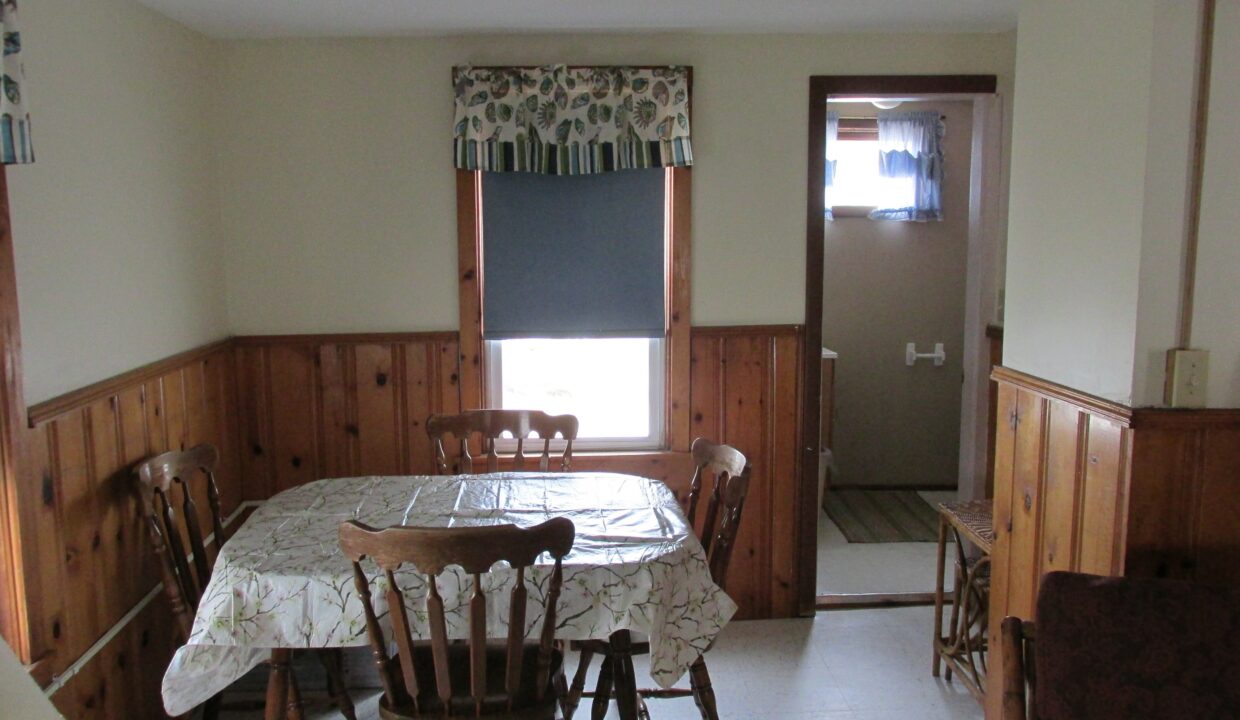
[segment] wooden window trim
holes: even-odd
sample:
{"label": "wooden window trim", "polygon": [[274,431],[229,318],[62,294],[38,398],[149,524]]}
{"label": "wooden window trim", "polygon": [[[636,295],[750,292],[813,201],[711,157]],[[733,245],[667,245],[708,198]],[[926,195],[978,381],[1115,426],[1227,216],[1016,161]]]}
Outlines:
{"label": "wooden window trim", "polygon": [[[665,171],[665,227],[667,255],[665,266],[665,341],[666,353],[665,432],[661,450],[688,452],[690,443],[689,387],[690,345],[691,168],[670,168]],[[460,357],[459,384],[461,409],[485,408],[487,371],[483,340],[483,296],[482,175],[480,171],[456,170],[457,204],[459,305],[460,317]]]}
{"label": "wooden window trim", "polygon": [[[31,627],[29,613],[32,601],[40,596],[35,574],[24,571],[33,564],[32,530],[36,505],[32,500],[30,486],[20,487],[20,455],[23,451],[24,429],[26,425],[22,383],[21,342],[13,245],[9,212],[6,168],[0,164],[0,372],[5,380],[0,385],[0,632],[23,664],[31,665],[43,654]],[[45,664],[36,669],[46,670]]]}

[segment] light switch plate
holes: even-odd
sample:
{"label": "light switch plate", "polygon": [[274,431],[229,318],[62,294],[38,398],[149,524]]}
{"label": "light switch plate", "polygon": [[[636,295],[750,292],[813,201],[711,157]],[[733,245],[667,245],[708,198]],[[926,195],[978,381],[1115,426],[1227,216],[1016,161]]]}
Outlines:
{"label": "light switch plate", "polygon": [[1173,349],[1168,352],[1166,395],[1166,402],[1170,407],[1193,408],[1201,408],[1207,405],[1206,392],[1208,377],[1208,350]]}

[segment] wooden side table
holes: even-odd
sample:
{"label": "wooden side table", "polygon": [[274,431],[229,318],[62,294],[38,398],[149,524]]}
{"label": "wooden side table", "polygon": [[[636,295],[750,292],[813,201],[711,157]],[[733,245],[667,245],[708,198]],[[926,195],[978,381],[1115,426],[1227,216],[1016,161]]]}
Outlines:
{"label": "wooden side table", "polygon": [[[940,675],[941,664],[947,663],[946,679],[951,681],[953,670],[980,703],[984,697],[987,645],[986,631],[988,620],[990,555],[993,542],[993,510],[991,500],[942,503],[938,505],[939,523],[933,645],[932,675],[936,677]],[[952,611],[947,634],[943,635],[944,578],[948,530],[953,534],[957,555],[953,590]],[[965,551],[964,540],[968,541],[980,550],[981,556],[971,560]]]}

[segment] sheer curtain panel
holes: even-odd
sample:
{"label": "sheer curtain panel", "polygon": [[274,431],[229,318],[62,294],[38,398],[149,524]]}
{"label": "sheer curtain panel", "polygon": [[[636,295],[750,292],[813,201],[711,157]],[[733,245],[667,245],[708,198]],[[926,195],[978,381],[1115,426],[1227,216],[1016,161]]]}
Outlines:
{"label": "sheer curtain panel", "polygon": [[885,177],[902,178],[915,177],[914,205],[907,207],[879,207],[870,214],[871,219],[881,219],[922,222],[942,219],[941,187],[943,175],[943,154],[941,144],[945,129],[940,114],[935,111],[925,112],[881,113],[877,116],[880,174]]}

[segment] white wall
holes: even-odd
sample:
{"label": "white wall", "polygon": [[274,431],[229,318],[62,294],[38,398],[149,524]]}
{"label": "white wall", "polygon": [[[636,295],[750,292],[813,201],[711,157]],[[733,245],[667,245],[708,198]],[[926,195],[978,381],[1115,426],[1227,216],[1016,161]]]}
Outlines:
{"label": "white wall", "polygon": [[803,320],[804,295],[806,139],[809,74],[978,73],[999,75],[1001,89],[1010,97],[1013,34],[900,36],[622,35],[491,36],[374,40],[228,42],[222,77],[224,115],[219,116],[223,219],[228,245],[227,270],[230,326],[237,333],[452,329],[457,327],[455,194],[449,141],[452,99],[449,78],[453,64],[622,63],[694,65],[693,316],[694,324],[795,323]]}
{"label": "white wall", "polygon": [[0,698],[4,699],[4,716],[26,720],[57,720],[63,717],[52,705],[6,642],[0,638]]}
{"label": "white wall", "polygon": [[1217,11],[1215,49],[1200,232],[1192,345],[1210,350],[1210,379],[1208,387],[1208,400],[1211,407],[1240,407],[1240,124],[1234,120],[1240,109],[1240,86],[1235,79],[1235,68],[1240,67],[1240,0],[1220,0]]}
{"label": "white wall", "polygon": [[215,44],[128,0],[39,0],[22,4],[21,15],[28,93],[34,124],[35,164],[8,168],[22,332],[26,401],[36,402],[227,335],[221,271],[222,247],[209,126],[220,114],[212,102],[216,94]]}
{"label": "white wall", "polygon": [[1178,258],[1182,252],[1190,94],[1196,6],[1171,0],[1098,0],[1087,3],[1025,1],[1020,9],[1007,264],[1004,364],[1121,403],[1151,404],[1161,393],[1161,353],[1174,343],[1175,302],[1179,292]]}

